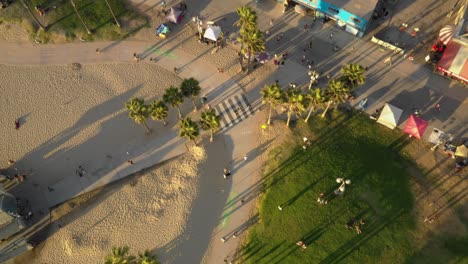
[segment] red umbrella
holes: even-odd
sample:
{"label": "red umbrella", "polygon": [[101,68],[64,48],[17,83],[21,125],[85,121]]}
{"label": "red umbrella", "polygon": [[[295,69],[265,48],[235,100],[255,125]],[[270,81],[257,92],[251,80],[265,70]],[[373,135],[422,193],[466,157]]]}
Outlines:
{"label": "red umbrella", "polygon": [[411,114],[409,118],[403,131],[411,136],[413,136],[418,139],[422,139],[421,138],[428,125],[428,122],[412,114]]}

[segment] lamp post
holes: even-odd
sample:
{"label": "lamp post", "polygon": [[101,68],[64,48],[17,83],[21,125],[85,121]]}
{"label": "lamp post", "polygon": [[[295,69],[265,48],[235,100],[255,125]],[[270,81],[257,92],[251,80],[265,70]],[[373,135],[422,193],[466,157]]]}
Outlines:
{"label": "lamp post", "polygon": [[319,73],[318,72],[314,70],[310,70],[308,73],[308,74],[310,77],[310,81],[308,89],[310,90],[312,87],[312,86],[316,81],[319,77]]}
{"label": "lamp post", "polygon": [[345,190],[345,186],[351,184],[351,180],[342,178],[338,178],[337,177],[336,182],[341,184],[339,188],[334,191],[335,195],[343,195],[343,194]]}
{"label": "lamp post", "polygon": [[203,21],[197,16],[195,17],[193,17],[192,20],[194,22],[197,24],[197,29],[199,34],[199,38],[200,40],[202,39],[203,27],[202,29]]}

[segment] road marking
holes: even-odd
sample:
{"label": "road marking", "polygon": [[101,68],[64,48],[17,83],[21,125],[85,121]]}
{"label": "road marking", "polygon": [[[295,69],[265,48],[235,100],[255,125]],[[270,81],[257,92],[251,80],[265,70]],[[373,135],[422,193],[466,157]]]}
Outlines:
{"label": "road marking", "polygon": [[239,123],[243,120],[254,114],[254,110],[252,108],[245,95],[243,93],[237,94],[230,97],[213,107],[216,112],[216,114],[220,116],[220,128],[221,126],[220,133],[226,129]]}

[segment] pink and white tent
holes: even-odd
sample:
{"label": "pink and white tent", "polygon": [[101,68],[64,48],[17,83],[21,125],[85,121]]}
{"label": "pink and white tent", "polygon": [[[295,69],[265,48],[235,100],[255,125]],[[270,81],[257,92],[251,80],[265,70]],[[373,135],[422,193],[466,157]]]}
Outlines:
{"label": "pink and white tent", "polygon": [[437,70],[450,77],[454,77],[466,82],[468,82],[468,47],[464,46],[453,41],[450,41],[447,45],[442,57],[437,65]]}

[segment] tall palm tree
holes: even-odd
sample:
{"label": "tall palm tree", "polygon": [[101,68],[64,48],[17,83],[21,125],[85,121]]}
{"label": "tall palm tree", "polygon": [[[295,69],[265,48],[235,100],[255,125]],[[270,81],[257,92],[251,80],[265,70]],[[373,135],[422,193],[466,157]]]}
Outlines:
{"label": "tall palm tree", "polygon": [[180,128],[179,132],[179,136],[183,137],[194,142],[195,145],[197,145],[196,139],[199,137],[200,133],[199,128],[196,122],[191,119],[190,117],[187,117],[179,121]]}
{"label": "tall palm tree", "polygon": [[113,247],[112,249],[112,253],[105,258],[104,264],[136,264],[136,258],[133,256],[129,255],[129,248],[128,246],[125,246],[121,247]]}
{"label": "tall palm tree", "polygon": [[321,88],[317,88],[315,89],[310,89],[308,93],[305,96],[307,100],[309,107],[309,111],[307,116],[304,122],[308,122],[312,112],[318,107],[323,107],[323,103],[327,100],[325,94]]}
{"label": "tall palm tree", "polygon": [[277,83],[270,85],[265,85],[265,87],[261,90],[262,100],[262,104],[268,104],[269,106],[269,113],[267,122],[268,126],[271,122],[271,116],[273,107],[274,107],[282,102],[282,92],[281,88]]}
{"label": "tall palm tree", "polygon": [[181,92],[184,97],[191,98],[194,107],[194,111],[198,110],[197,109],[195,101],[198,97],[202,88],[199,85],[199,81],[193,78],[188,78],[190,79],[184,79],[180,87]]}
{"label": "tall palm tree", "polygon": [[239,57],[242,70],[245,70],[244,63],[244,59],[246,55],[248,58],[247,67],[248,67],[253,53],[265,50],[265,42],[263,38],[262,32],[258,29],[257,24],[257,17],[256,12],[251,9],[252,8],[245,6],[236,9],[236,13],[240,16],[239,20],[234,23],[240,28],[240,36],[238,40],[241,44],[241,50],[239,54],[240,58]]}
{"label": "tall palm tree", "polygon": [[256,27],[257,20],[257,16],[255,11],[254,11],[249,7],[245,5],[236,9],[236,12],[239,16],[239,20],[234,23],[234,25],[238,26],[240,29]]}
{"label": "tall palm tree", "polygon": [[105,0],[106,3],[116,23],[116,24],[119,28],[121,27],[120,24],[117,19],[108,1],[109,0]]}
{"label": "tall palm tree", "polygon": [[89,35],[90,34],[92,33],[85,23],[78,11],[75,5],[74,0],[70,0],[71,4],[77,15],[79,19],[83,25]]}
{"label": "tall palm tree", "polygon": [[150,106],[150,115],[153,120],[162,120],[165,126],[168,124],[167,120],[168,112],[168,108],[166,104],[161,100],[157,101],[156,99]]}
{"label": "tall palm tree", "polygon": [[324,118],[329,108],[332,104],[337,103],[344,102],[349,95],[349,89],[342,80],[334,79],[329,81],[328,86],[328,90],[327,88],[326,95],[328,100],[327,105],[324,111],[320,117]]}
{"label": "tall palm tree", "polygon": [[210,142],[213,142],[213,136],[214,132],[220,128],[220,119],[218,115],[216,115],[216,113],[214,109],[209,109],[207,110],[202,112],[200,121],[201,127],[204,130],[210,130]]}
{"label": "tall palm tree", "polygon": [[354,88],[358,85],[361,85],[365,83],[365,78],[364,74],[366,69],[362,66],[358,64],[351,63],[342,67],[341,72],[343,75],[345,81],[349,84],[350,88]]}
{"label": "tall palm tree", "polygon": [[26,3],[25,4],[24,0],[20,0],[25,9],[26,9],[32,18],[34,19],[41,29],[45,30],[46,28],[46,26],[42,25],[42,24],[37,18]]}
{"label": "tall palm tree", "polygon": [[150,132],[151,134],[151,129],[147,126],[146,120],[149,116],[150,112],[150,108],[146,105],[144,103],[144,99],[134,98],[124,104],[129,111],[129,117],[139,124],[144,124],[149,134]]}
{"label": "tall palm tree", "polygon": [[287,115],[288,116],[286,125],[289,127],[290,120],[293,113],[297,115],[305,111],[304,100],[304,96],[299,89],[296,89],[291,87],[284,93],[283,97],[284,95],[283,101],[286,106],[288,110]]}
{"label": "tall palm tree", "polygon": [[145,250],[144,253],[139,253],[139,255],[138,264],[159,264],[161,263],[157,260],[157,256],[149,251],[150,250]]}
{"label": "tall palm tree", "polygon": [[263,33],[257,28],[253,29],[249,29],[241,30],[238,40],[241,44],[241,53],[242,57],[247,57],[247,62],[246,67],[248,71],[253,55],[259,52],[265,51],[265,41],[263,37]]}
{"label": "tall palm tree", "polygon": [[172,86],[167,89],[166,90],[164,95],[163,96],[163,101],[166,103],[170,104],[170,105],[178,110],[178,113],[179,119],[182,119],[182,115],[180,107],[180,104],[184,103],[183,102],[183,96],[182,94],[177,87]]}

